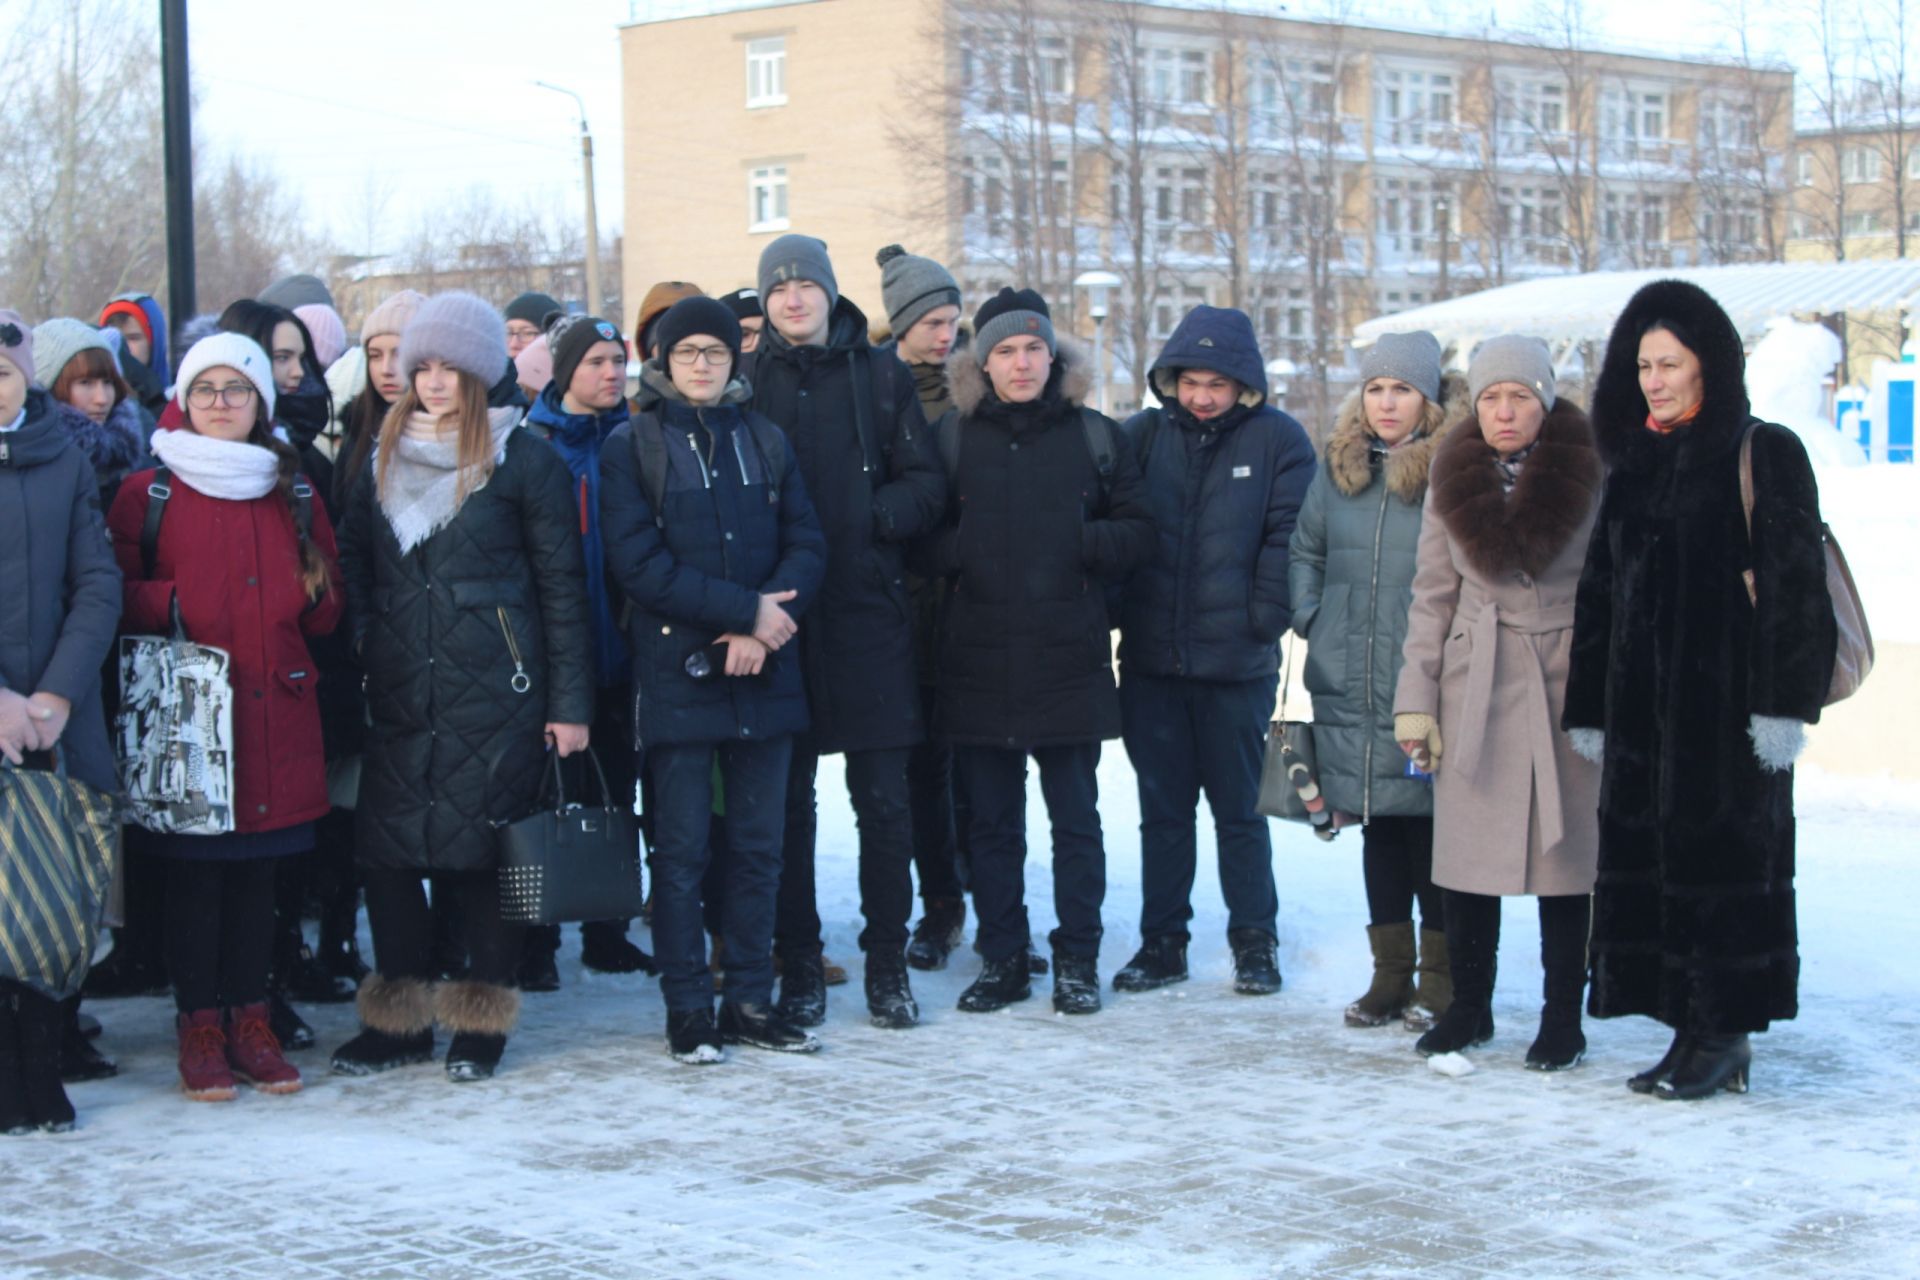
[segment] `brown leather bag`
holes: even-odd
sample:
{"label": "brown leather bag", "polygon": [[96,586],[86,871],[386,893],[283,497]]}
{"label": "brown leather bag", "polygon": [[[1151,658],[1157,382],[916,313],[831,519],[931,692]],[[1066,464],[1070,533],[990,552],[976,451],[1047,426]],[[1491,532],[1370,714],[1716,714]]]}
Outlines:
{"label": "brown leather bag", "polygon": [[[1837,625],[1837,644],[1832,680],[1822,705],[1830,706],[1853,695],[1870,673],[1875,657],[1873,641],[1861,598],[1845,557],[1828,524],[1820,525],[1826,564],[1826,581]],[[1742,438],[1739,457],[1739,477],[1743,507],[1750,544],[1755,497],[1752,464],[1752,438],[1759,423],[1750,423]],[[1742,572],[1750,604],[1757,604],[1757,589],[1754,571],[1750,568]]]}

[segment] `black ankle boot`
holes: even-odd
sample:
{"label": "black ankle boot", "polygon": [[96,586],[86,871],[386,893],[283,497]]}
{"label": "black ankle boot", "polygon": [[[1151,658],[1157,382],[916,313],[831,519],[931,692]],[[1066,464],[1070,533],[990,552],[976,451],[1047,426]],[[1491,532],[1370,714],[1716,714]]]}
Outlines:
{"label": "black ankle boot", "polygon": [[1654,1095],[1663,1099],[1698,1100],[1722,1091],[1745,1094],[1749,1088],[1751,1053],[1749,1037],[1744,1033],[1727,1035],[1703,1035],[1693,1037],[1668,1077],[1655,1083]]}
{"label": "black ankle boot", "polygon": [[1627,1085],[1634,1093],[1651,1094],[1660,1082],[1668,1078],[1685,1054],[1690,1039],[1685,1032],[1676,1031],[1672,1041],[1662,1058],[1653,1066],[1629,1078]]}
{"label": "black ankle boot", "polygon": [[116,1064],[100,1052],[88,1038],[81,1027],[79,1011],[82,996],[76,994],[61,1002],[62,1024],[60,1059],[60,1074],[64,1083],[78,1083],[114,1077],[118,1073]]}
{"label": "black ankle boot", "polygon": [[868,952],[865,962],[865,989],[872,1026],[883,1029],[905,1029],[917,1025],[919,1016],[917,1005],[910,988],[906,959],[902,952],[876,950]]}
{"label": "black ankle boot", "polygon": [[780,1018],[798,1028],[818,1027],[825,1021],[827,1000],[824,961],[821,951],[816,950],[809,953],[782,957],[780,967],[780,994],[775,1006]]}
{"label": "black ankle boot", "polygon": [[1053,958],[1053,982],[1052,1003],[1056,1012],[1067,1015],[1085,1015],[1099,1012],[1102,1007],[1096,957],[1055,951]]}
{"label": "black ankle boot", "polygon": [[1031,978],[1027,956],[1024,952],[1017,952],[1012,956],[999,960],[986,961],[978,978],[959,997],[957,1009],[968,1012],[991,1012],[1031,997]]}
{"label": "black ankle boot", "polygon": [[1112,978],[1113,990],[1122,993],[1136,993],[1148,991],[1187,980],[1189,976],[1186,954],[1189,937],[1182,932],[1145,937],[1135,955]]}

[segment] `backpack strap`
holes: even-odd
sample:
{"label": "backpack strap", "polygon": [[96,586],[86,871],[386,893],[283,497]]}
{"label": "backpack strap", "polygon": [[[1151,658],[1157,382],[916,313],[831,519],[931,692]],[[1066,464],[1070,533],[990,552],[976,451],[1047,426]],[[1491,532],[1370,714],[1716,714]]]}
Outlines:
{"label": "backpack strap", "polygon": [[293,512],[298,538],[302,548],[309,542],[312,528],[315,489],[303,473],[295,476],[292,488]]}
{"label": "backpack strap", "polygon": [[635,414],[632,420],[634,450],[644,492],[648,500],[656,527],[665,528],[664,506],[667,482],[668,464],[662,426],[657,416],[650,413]]}
{"label": "backpack strap", "polygon": [[148,488],[149,501],[140,537],[140,545],[144,577],[151,579],[154,571],[158,539],[165,510],[172,493],[171,486],[172,474],[169,468],[163,465],[156,468],[153,479]]}
{"label": "backpack strap", "polygon": [[785,447],[784,438],[777,425],[763,415],[749,410],[744,415],[746,428],[759,454],[767,481],[769,493],[768,504],[778,506],[781,494],[781,483],[785,462]]}
{"label": "backpack strap", "polygon": [[[1759,423],[1750,421],[1743,433],[1739,450],[1738,471],[1741,497],[1750,554],[1751,555],[1752,529],[1755,494],[1752,460],[1753,437]],[[1757,586],[1754,569],[1750,565],[1742,574],[1750,605],[1757,605]]]}
{"label": "backpack strap", "polygon": [[960,455],[960,428],[963,420],[956,409],[949,409],[933,426],[939,455],[950,486],[956,481]]}
{"label": "backpack strap", "polygon": [[1106,508],[1109,502],[1117,463],[1118,444],[1115,439],[1115,426],[1109,418],[1095,410],[1082,406],[1079,412],[1086,443],[1095,467],[1102,509]]}

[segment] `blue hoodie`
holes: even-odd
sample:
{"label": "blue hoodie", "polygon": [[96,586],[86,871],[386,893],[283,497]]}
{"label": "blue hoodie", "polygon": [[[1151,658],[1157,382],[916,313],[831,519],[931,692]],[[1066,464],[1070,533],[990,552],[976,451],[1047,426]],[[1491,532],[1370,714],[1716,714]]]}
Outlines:
{"label": "blue hoodie", "polygon": [[628,653],[613,612],[605,566],[605,548],[600,519],[601,451],[610,434],[628,421],[629,411],[624,399],[613,408],[599,415],[572,414],[564,408],[557,384],[549,383],[527,411],[526,424],[547,439],[561,456],[575,482],[587,579],[588,596],[594,619],[594,650],[598,683],[602,688],[622,684],[628,679]]}

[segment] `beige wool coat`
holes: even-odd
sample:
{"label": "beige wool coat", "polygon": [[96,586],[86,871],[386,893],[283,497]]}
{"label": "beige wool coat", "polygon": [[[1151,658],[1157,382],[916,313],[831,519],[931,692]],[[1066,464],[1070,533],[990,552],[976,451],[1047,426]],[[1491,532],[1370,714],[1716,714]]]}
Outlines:
{"label": "beige wool coat", "polygon": [[1585,413],[1563,400],[1550,413],[1510,495],[1503,492],[1496,456],[1471,417],[1454,427],[1436,452],[1422,522],[1411,609],[1394,704],[1395,713],[1420,712],[1435,716],[1443,743],[1434,782],[1435,817],[1433,881],[1444,888],[1486,895],[1570,895],[1591,893],[1597,869],[1599,767],[1579,756],[1559,728],[1569,668],[1575,597],[1601,490],[1602,470]]}

